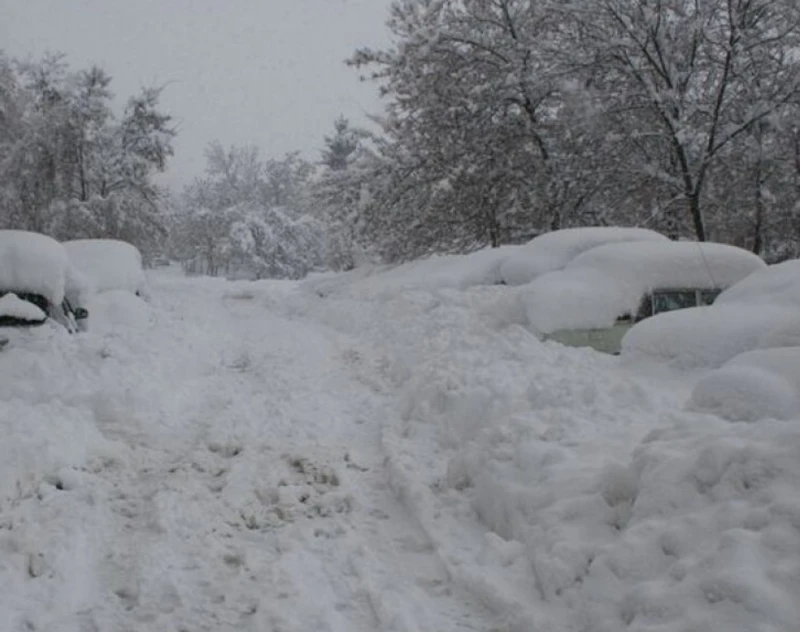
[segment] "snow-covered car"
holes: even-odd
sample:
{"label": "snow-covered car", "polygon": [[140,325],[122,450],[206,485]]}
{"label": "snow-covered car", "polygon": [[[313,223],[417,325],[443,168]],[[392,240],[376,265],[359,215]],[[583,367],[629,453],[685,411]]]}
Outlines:
{"label": "snow-covered car", "polygon": [[791,419],[800,419],[800,346],[751,350],[736,356],[717,369],[702,377],[695,386],[687,407],[692,410],[712,413],[732,421],[754,421],[767,418],[786,420]]}
{"label": "snow-covered car", "polygon": [[64,242],[63,244],[71,260],[81,273],[89,279],[95,291],[99,293],[115,290],[125,290],[145,299],[150,299],[150,292],[143,266],[141,253],[136,247],[127,242],[109,239],[83,239]]}
{"label": "snow-covered car", "polygon": [[725,244],[702,242],[677,242],[666,240],[606,244],[588,250],[571,261],[564,269],[541,275],[529,285],[524,297],[527,319],[534,331],[544,339],[556,341],[569,346],[587,346],[603,352],[618,353],[623,336],[636,323],[659,313],[714,303],[720,292],[766,265],[761,258],[743,249]]}
{"label": "snow-covered car", "polygon": [[732,286],[720,295],[713,306],[660,315],[633,327],[622,341],[622,355],[646,357],[669,363],[679,368],[719,367],[738,354],[755,349],[793,346],[800,345],[800,260],[790,260],[755,272]]}
{"label": "snow-covered car", "polygon": [[85,286],[79,274],[74,270],[63,246],[51,238],[41,234],[14,230],[1,230],[0,235],[0,346],[5,346],[13,335],[14,330],[41,325],[49,322],[54,323],[72,333],[86,329],[88,312],[81,304],[86,297]]}
{"label": "snow-covered car", "polygon": [[562,229],[542,234],[523,245],[518,247],[506,257],[499,267],[499,278],[507,285],[523,285],[546,273],[562,269],[571,261],[583,253],[596,247],[611,243],[651,241],[662,242],[668,241],[667,237],[657,232],[647,229],[632,227],[610,226],[582,227]]}

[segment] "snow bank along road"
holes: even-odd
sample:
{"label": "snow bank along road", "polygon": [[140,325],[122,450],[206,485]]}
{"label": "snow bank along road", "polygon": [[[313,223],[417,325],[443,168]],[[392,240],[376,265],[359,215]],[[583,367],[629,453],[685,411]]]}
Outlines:
{"label": "snow bank along road", "polygon": [[770,421],[740,426],[681,410],[691,382],[687,376],[651,374],[596,353],[541,344],[516,324],[514,293],[502,288],[398,290],[373,283],[238,283],[164,276],[154,279],[155,301],[151,307],[122,294],[103,295],[93,307],[94,331],[84,337],[37,337],[0,355],[0,629],[12,631],[375,631],[792,630],[800,618],[795,596],[800,593],[800,436],[794,423]]}

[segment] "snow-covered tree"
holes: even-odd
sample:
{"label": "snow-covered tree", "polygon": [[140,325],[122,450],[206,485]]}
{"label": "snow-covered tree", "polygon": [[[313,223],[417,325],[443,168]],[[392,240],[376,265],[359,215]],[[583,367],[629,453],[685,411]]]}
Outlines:
{"label": "snow-covered tree", "polygon": [[[761,250],[767,233],[793,215],[799,191],[785,184],[792,180],[791,123],[798,118],[800,79],[800,5],[792,0],[742,0],[698,2],[694,0],[436,0],[405,0],[392,3],[389,24],[396,45],[384,50],[359,49],[349,62],[377,82],[388,103],[371,186],[376,205],[365,215],[382,236],[385,254],[395,257],[442,249],[460,250],[521,240],[543,230],[586,223],[625,223],[652,226],[674,236],[739,240],[743,230],[752,248]],[[746,210],[723,210],[725,194],[745,191]]]}
{"label": "snow-covered tree", "polygon": [[158,110],[159,89],[147,89],[130,99],[121,118],[117,121],[111,107],[110,76],[97,67],[72,73],[61,55],[49,55],[39,61],[14,62],[0,55],[0,111],[4,124],[0,133],[0,196],[3,202],[0,217],[2,226],[40,231],[64,239],[76,237],[112,237],[131,241],[144,250],[163,238],[164,230],[161,201],[165,193],[153,184],[153,174],[163,170],[172,151],[171,142],[175,133],[170,126],[170,117]]}
{"label": "snow-covered tree", "polygon": [[310,271],[329,266],[329,230],[323,219],[309,215],[309,189],[314,167],[295,153],[288,154],[282,159],[261,160],[255,147],[232,147],[226,149],[216,142],[208,146],[206,176],[195,180],[184,192],[180,210],[173,219],[172,246],[174,253],[182,260],[187,271],[215,275],[242,275],[254,278],[300,278]]}
{"label": "snow-covered tree", "polygon": [[389,51],[359,50],[350,61],[354,66],[374,68],[372,77],[380,82],[382,93],[390,99],[384,126],[387,142],[382,156],[393,165],[389,197],[381,205],[399,221],[407,245],[399,249],[413,254],[433,248],[462,249],[485,244],[497,245],[526,238],[546,228],[570,224],[584,210],[596,187],[582,161],[593,138],[577,108],[567,126],[563,112],[568,103],[562,94],[570,88],[550,47],[560,42],[561,28],[545,4],[516,0],[444,0],[440,2],[394,2],[389,25],[399,44]]}

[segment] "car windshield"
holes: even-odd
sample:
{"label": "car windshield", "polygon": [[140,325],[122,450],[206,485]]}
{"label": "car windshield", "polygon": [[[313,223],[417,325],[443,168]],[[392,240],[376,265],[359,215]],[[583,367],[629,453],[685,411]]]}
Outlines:
{"label": "car windshield", "polygon": [[656,314],[663,312],[697,306],[697,295],[695,290],[669,290],[667,291],[658,291],[653,293],[653,313]]}
{"label": "car windshield", "polygon": [[[20,292],[13,292],[18,298],[34,305],[47,315],[49,308],[49,304],[46,298],[39,294]],[[16,316],[5,314],[0,314],[0,326],[8,327],[21,326],[28,326],[32,324],[40,324],[40,320],[30,320]],[[0,298],[11,292],[0,291]]]}

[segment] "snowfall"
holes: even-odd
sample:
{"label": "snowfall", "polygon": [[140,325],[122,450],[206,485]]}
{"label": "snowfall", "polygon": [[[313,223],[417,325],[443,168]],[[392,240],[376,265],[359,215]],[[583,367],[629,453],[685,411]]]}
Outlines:
{"label": "snowfall", "polygon": [[[224,632],[442,632],[797,631],[800,622],[800,419],[762,416],[738,423],[687,404],[704,370],[676,368],[649,358],[615,357],[538,340],[525,324],[525,286],[481,283],[486,271],[442,257],[426,265],[368,268],[293,282],[186,278],[175,268],[149,272],[150,302],[119,290],[96,295],[90,305],[90,330],[77,336],[40,326],[0,351],[0,630],[11,632]],[[497,270],[498,259],[484,255],[479,264]]]}

